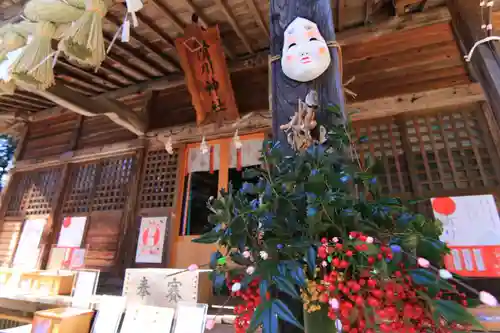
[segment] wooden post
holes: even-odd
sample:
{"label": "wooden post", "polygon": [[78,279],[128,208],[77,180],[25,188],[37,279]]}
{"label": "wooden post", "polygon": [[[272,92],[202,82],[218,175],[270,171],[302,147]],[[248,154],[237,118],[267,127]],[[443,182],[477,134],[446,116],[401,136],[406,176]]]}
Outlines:
{"label": "wooden post", "polygon": [[[316,23],[320,32],[325,39],[327,43],[335,41],[335,34],[332,9],[330,0],[271,0],[270,4],[271,62],[271,83],[270,87],[272,94],[273,140],[281,142],[281,147],[286,155],[292,153],[291,147],[287,142],[285,134],[279,126],[288,123],[297,110],[299,98],[303,100],[311,89],[317,90],[319,106],[316,116],[319,125],[328,125],[335,121],[345,121],[332,116],[326,109],[329,104],[338,105],[343,112],[344,106],[344,99],[341,78],[339,59],[337,50],[333,48],[329,49],[332,61],[326,72],[312,82],[302,83],[293,80],[284,75],[281,65],[281,61],[276,58],[281,55],[284,42],[284,31],[291,22],[298,17],[304,18]],[[292,299],[285,294],[279,293],[278,297],[284,301],[300,322],[303,317],[302,303]],[[280,321],[280,332],[294,333],[302,331],[294,326]]]}
{"label": "wooden post", "polygon": [[[474,76],[481,85],[484,91],[489,104],[495,115],[496,121],[500,122],[500,57],[489,42],[479,45],[473,54],[470,62]],[[480,14],[481,10],[479,5],[479,1],[459,0],[448,0],[448,4],[452,17],[452,24],[456,35],[459,39],[459,43],[463,50],[464,55],[468,53],[475,43],[486,36],[485,32],[481,28],[482,23]]]}
{"label": "wooden post", "polygon": [[[291,148],[288,144],[284,133],[279,127],[283,124],[288,123],[298,106],[298,98],[304,100],[309,90],[316,89],[319,97],[319,109],[317,113],[318,124],[329,124],[333,121],[342,121],[329,115],[326,107],[330,104],[339,105],[343,111],[344,100],[338,53],[335,48],[330,48],[332,63],[327,71],[314,81],[306,83],[301,83],[290,79],[283,74],[280,61],[271,59],[272,80],[271,89],[272,93],[273,133],[273,140],[280,141],[284,150],[289,152]],[[319,30],[327,42],[335,41],[335,34],[332,10],[330,0],[271,0],[270,6],[271,44],[271,57],[281,56],[284,41],[283,34],[287,26],[297,17],[302,17],[316,23]]]}

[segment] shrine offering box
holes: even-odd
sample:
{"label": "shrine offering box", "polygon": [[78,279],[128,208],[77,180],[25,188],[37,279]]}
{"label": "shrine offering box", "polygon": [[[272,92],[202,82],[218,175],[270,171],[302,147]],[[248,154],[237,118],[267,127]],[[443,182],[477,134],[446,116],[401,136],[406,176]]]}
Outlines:
{"label": "shrine offering box", "polygon": [[21,278],[20,284],[24,284],[29,283],[30,287],[29,288],[32,293],[38,293],[38,292],[53,296],[54,295],[71,295],[74,279],[74,273],[63,273],[59,274],[56,272],[34,272],[32,273],[22,273]]}
{"label": "shrine offering box", "polygon": [[73,308],[57,308],[55,309],[45,310],[36,312],[33,319],[32,329],[32,333],[89,333],[94,312],[90,310],[85,310]]}
{"label": "shrine offering box", "polygon": [[138,304],[161,307],[176,307],[179,301],[190,302],[207,303],[212,294],[212,284],[209,278],[209,272],[201,271],[194,271],[192,272],[180,269],[126,269],[124,284],[122,295],[127,298],[127,304],[134,305]]}
{"label": "shrine offering box", "polygon": [[487,331],[493,331],[500,332],[500,307],[496,307],[478,306],[480,307],[468,309],[470,313],[471,312],[483,326]]}

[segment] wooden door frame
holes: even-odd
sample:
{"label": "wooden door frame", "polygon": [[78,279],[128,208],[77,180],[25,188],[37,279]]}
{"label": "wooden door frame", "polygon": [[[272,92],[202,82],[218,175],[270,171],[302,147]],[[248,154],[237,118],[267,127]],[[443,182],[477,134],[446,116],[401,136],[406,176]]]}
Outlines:
{"label": "wooden door frame", "polygon": [[[184,195],[184,185],[185,177],[188,173],[188,164],[189,150],[200,146],[201,142],[186,144],[183,148],[183,152],[179,151],[178,176],[177,174],[178,183],[175,203],[173,209],[171,231],[168,244],[169,250],[168,260],[169,264],[175,264],[176,252],[176,243],[184,238],[193,236],[180,236],[180,231],[182,215],[182,206]],[[227,137],[207,141],[208,145],[220,144],[219,167],[219,174],[218,189],[219,193],[223,189],[227,189],[228,181],[231,147],[233,137]],[[259,132],[240,136],[241,141],[260,139],[265,140],[266,138],[266,132]]]}

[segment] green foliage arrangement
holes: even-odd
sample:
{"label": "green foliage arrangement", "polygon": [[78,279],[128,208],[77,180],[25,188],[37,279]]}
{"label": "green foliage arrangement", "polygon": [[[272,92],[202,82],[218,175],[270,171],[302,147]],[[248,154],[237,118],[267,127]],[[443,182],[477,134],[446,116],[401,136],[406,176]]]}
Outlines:
{"label": "green foliage arrangement", "polygon": [[[374,170],[376,163],[365,169],[362,168],[351,138],[351,123],[346,123],[328,128],[328,140],[323,144],[312,145],[305,151],[285,156],[278,143],[265,142],[262,152],[262,166],[246,171],[244,176],[248,180],[238,192],[230,188],[218,198],[207,204],[212,213],[209,219],[213,229],[193,241],[208,244],[217,243],[219,250],[212,255],[210,266],[213,270],[212,279],[216,288],[229,287],[235,296],[243,297],[245,303],[235,309],[238,319],[235,325],[237,332],[254,331],[261,325],[264,333],[278,333],[278,319],[282,320],[302,328],[304,323],[299,322],[277,294],[284,293],[301,301],[304,305],[306,333],[337,332],[339,321],[344,332],[453,332],[482,329],[477,320],[466,310],[466,306],[476,304],[457,291],[456,284],[464,284],[443,268],[443,258],[449,251],[446,245],[438,239],[443,230],[440,222],[412,212],[410,208],[413,202],[405,203],[400,199],[381,195]],[[485,292],[478,292],[465,285],[477,294],[482,302],[489,305],[496,305],[496,298]],[[335,117],[343,117],[338,107],[332,106],[327,109]]]}

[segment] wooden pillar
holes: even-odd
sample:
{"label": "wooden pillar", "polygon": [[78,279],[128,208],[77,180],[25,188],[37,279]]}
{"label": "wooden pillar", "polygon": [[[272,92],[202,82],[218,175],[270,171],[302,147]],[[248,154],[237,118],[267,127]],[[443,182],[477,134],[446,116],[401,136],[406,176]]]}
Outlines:
{"label": "wooden pillar", "polygon": [[137,224],[138,211],[139,207],[138,203],[140,199],[141,183],[145,166],[145,162],[148,146],[148,141],[144,139],[144,147],[140,149],[136,153],[136,163],[135,163],[133,176],[131,180],[131,185],[124,214],[122,218],[122,233],[119,240],[117,252],[120,260],[119,267],[120,274],[124,272],[127,268],[131,268],[135,260],[136,248],[134,245],[138,235]]}
{"label": "wooden pillar", "polygon": [[[280,60],[273,60],[271,66],[272,76],[271,83],[273,124],[273,139],[281,141],[283,149],[290,150],[284,133],[279,127],[283,124],[288,123],[290,118],[297,109],[299,98],[304,100],[309,90],[316,89],[319,96],[319,109],[317,113],[318,124],[327,124],[340,119],[333,119],[326,109],[329,104],[339,105],[343,111],[344,100],[339,64],[338,54],[336,48],[330,48],[332,63],[327,71],[314,81],[306,83],[301,83],[290,79],[283,74]],[[302,17],[316,23],[319,30],[327,42],[335,41],[335,32],[331,4],[331,0],[271,0],[270,6],[271,44],[271,57],[281,56],[282,48],[284,43],[283,34],[287,26],[297,17]]]}
{"label": "wooden pillar", "polygon": [[[500,122],[500,57],[491,43],[485,43],[477,47],[471,58],[470,64],[474,78],[481,84],[488,102],[495,115],[496,121]],[[468,53],[476,41],[477,41],[487,36],[481,28],[482,23],[480,13],[479,1],[461,0],[448,0],[448,4],[452,17],[452,23],[455,34],[462,49],[464,55]]]}
{"label": "wooden pillar", "polygon": [[[292,21],[298,17],[304,18],[316,23],[320,32],[325,39],[327,43],[335,41],[335,33],[332,9],[330,0],[271,0],[270,4],[271,72],[272,112],[273,118],[272,122],[273,140],[280,142],[285,155],[292,153],[291,148],[286,139],[284,132],[280,129],[280,125],[286,124],[297,110],[299,98],[303,100],[311,89],[317,90],[319,106],[316,114],[319,125],[330,125],[334,122],[345,121],[334,116],[326,109],[328,105],[337,105],[343,112],[344,100],[341,78],[338,53],[334,47],[329,49],[332,60],[330,67],[320,76],[311,82],[303,83],[295,81],[284,75],[279,57],[281,56],[284,43],[284,31]],[[303,310],[301,303],[292,299],[285,294],[278,293],[278,297],[284,301],[297,318],[301,322]],[[294,333],[302,331],[294,326],[280,321],[280,332]]]}

